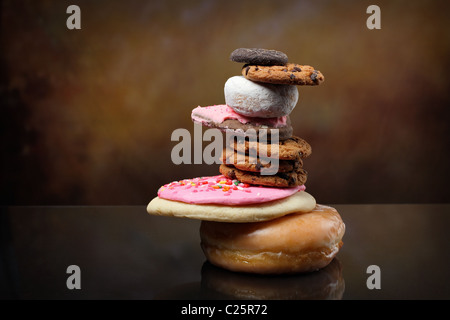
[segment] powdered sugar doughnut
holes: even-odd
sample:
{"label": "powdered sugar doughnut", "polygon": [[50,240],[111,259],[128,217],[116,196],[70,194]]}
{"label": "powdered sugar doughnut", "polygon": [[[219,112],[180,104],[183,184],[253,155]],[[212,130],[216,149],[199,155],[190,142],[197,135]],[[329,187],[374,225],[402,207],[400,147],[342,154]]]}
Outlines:
{"label": "powdered sugar doughnut", "polygon": [[285,116],[290,114],[298,102],[299,95],[297,87],[293,85],[284,85],[261,83],[249,80],[242,76],[235,76],[228,79],[224,88],[225,100],[226,104],[232,108],[235,112],[248,117],[272,118]]}

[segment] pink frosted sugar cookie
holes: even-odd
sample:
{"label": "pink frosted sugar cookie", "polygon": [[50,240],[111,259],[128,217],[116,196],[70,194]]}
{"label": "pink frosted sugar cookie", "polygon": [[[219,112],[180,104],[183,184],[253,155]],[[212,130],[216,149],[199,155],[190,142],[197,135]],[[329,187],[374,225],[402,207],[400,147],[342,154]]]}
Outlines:
{"label": "pink frosted sugar cookie", "polygon": [[161,187],[158,191],[158,196],[151,200],[147,207],[147,212],[153,215],[158,215],[180,217],[210,221],[229,222],[254,222],[271,220],[294,212],[309,212],[315,208],[316,202],[314,198],[305,191],[305,185],[289,188],[278,188],[254,186],[229,179],[222,175],[214,176],[186,179],[172,182]]}
{"label": "pink frosted sugar cookie", "polygon": [[192,110],[191,117],[193,121],[200,123],[204,125],[209,126],[209,122],[217,123],[221,123],[227,120],[236,120],[243,124],[251,123],[256,126],[265,126],[270,127],[277,128],[285,126],[287,120],[286,116],[278,117],[266,118],[250,117],[236,113],[232,108],[227,105],[213,105],[215,106],[198,107]]}
{"label": "pink frosted sugar cookie", "polygon": [[[223,131],[232,131],[237,134],[242,134],[246,132],[250,129],[255,130],[256,134],[261,138],[265,135],[271,135],[277,132],[280,140],[290,139],[293,131],[289,115],[280,117],[267,118],[253,117],[245,116],[237,113],[225,103],[221,105],[217,105],[202,107],[197,107],[192,110],[191,117],[194,123],[197,123],[207,127],[217,128]],[[260,130],[264,128],[264,132]]]}
{"label": "pink frosted sugar cookie", "polygon": [[164,199],[182,202],[192,204],[209,204],[232,205],[243,205],[267,202],[288,197],[299,191],[306,190],[304,185],[291,188],[277,188],[253,186],[248,184],[242,183],[237,180],[231,180],[222,175],[217,176],[203,177],[190,179],[186,179],[170,183],[163,186],[158,190],[158,197]]}
{"label": "pink frosted sugar cookie", "polygon": [[221,175],[215,176],[181,180],[172,182],[161,187],[158,192],[158,196],[151,200],[147,207],[147,212],[153,215],[158,215],[180,217],[210,221],[229,222],[254,222],[271,220],[294,212],[309,212],[315,208],[316,202],[313,196],[304,191],[305,187],[284,188],[258,187],[242,183],[236,180],[232,180]]}

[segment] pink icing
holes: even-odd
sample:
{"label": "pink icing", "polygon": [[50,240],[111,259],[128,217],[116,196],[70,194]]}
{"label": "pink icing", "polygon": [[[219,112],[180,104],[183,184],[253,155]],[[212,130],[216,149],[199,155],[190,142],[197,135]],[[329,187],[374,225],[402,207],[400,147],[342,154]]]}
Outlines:
{"label": "pink icing", "polygon": [[241,115],[235,112],[232,108],[227,105],[213,105],[215,106],[200,107],[200,106],[192,110],[191,117],[193,121],[203,124],[210,122],[220,123],[228,119],[233,119],[245,124],[250,122],[256,125],[262,125],[271,126],[276,128],[286,125],[286,116],[275,118],[265,118],[249,117]]}
{"label": "pink icing", "polygon": [[243,205],[267,202],[284,198],[289,196],[299,191],[306,190],[304,185],[291,188],[279,188],[255,186],[242,183],[236,180],[229,179],[222,175],[187,179],[172,182],[161,187],[158,191],[159,198],[193,204],[208,204],[231,205]]}

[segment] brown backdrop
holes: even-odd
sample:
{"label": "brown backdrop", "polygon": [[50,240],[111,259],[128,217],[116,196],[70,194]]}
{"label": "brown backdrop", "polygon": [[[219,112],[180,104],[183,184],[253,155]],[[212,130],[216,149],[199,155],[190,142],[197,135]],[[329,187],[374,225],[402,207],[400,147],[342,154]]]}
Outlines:
{"label": "brown backdrop", "polygon": [[[228,77],[239,74],[241,65],[228,61],[229,54],[237,47],[262,47],[285,51],[292,62],[311,65],[322,71],[327,80],[319,87],[300,88],[300,100],[291,115],[295,134],[307,140],[313,147],[313,155],[303,163],[309,174],[307,189],[320,203],[403,202],[448,202],[449,154],[449,66],[450,34],[449,3],[442,1],[375,1],[381,8],[381,30],[367,30],[366,25],[368,1],[124,1],[1,1],[1,85],[0,89],[1,161],[0,187],[2,204],[146,204],[156,193],[159,186],[173,180],[204,175],[218,174],[218,165],[173,165],[169,154],[175,143],[170,141],[171,132],[177,128],[194,129],[189,115],[193,107],[224,103],[223,86]],[[81,7],[81,30],[68,30],[66,9],[72,3]]]}

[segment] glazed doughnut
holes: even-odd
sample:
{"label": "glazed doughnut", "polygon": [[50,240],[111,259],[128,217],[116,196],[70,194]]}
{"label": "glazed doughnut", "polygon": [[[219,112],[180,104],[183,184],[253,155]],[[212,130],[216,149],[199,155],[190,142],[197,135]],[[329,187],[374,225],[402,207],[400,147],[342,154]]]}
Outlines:
{"label": "glazed doughnut", "polygon": [[228,223],[208,221],[202,221],[200,228],[201,246],[206,257],[212,264],[232,271],[265,274],[297,273],[315,271],[328,265],[335,256],[343,244],[342,240],[345,230],[345,226],[339,214],[334,208],[322,205],[317,205],[311,212],[290,214],[270,221],[250,223]]}

